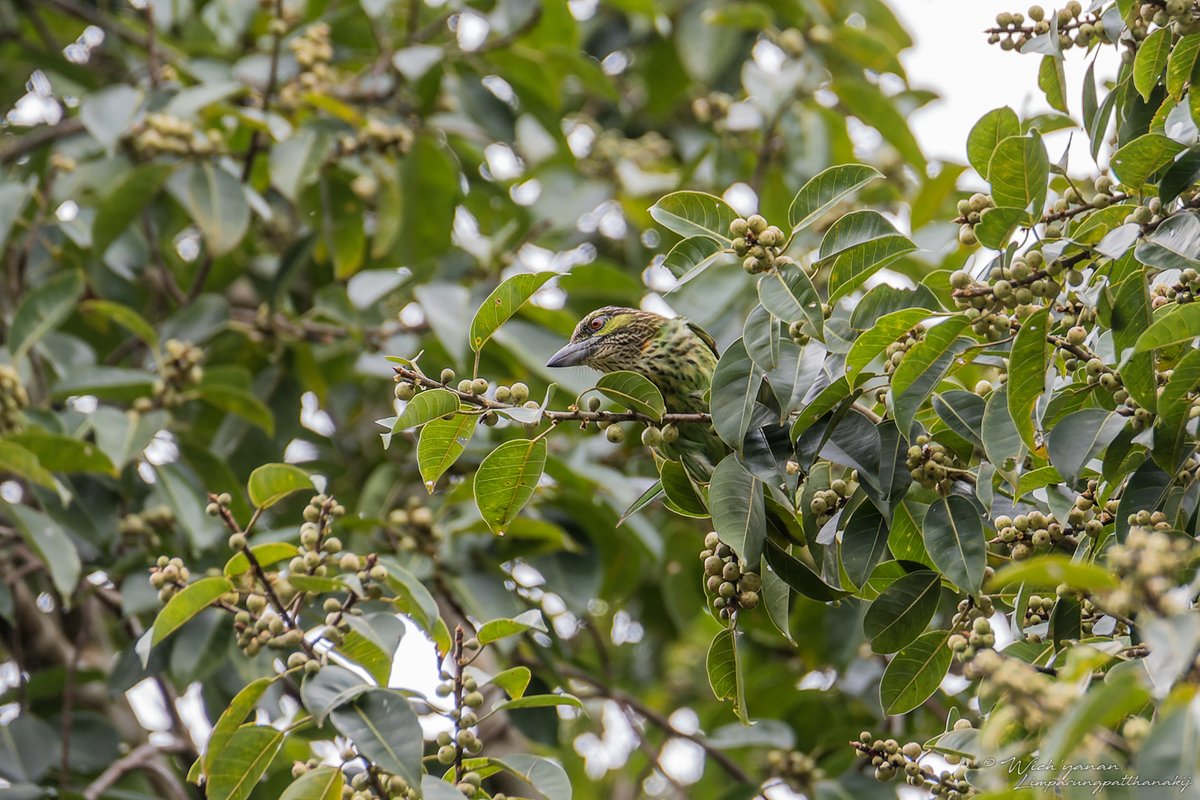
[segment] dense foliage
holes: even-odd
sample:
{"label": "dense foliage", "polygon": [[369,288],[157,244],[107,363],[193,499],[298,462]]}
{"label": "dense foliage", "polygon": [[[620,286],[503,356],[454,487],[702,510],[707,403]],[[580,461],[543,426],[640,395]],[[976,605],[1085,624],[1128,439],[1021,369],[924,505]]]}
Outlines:
{"label": "dense foliage", "polygon": [[[1038,84],[1055,113],[1024,119],[1000,107],[974,125],[962,165],[928,162],[905,119],[935,96],[909,86],[897,55],[913,43],[882,0],[556,2],[373,0],[0,0],[0,90],[10,111],[0,139],[0,564],[0,640],[5,660],[0,767],[5,797],[312,799],[884,797],[908,790],[940,796],[1176,796],[1196,791],[1200,633],[1197,598],[1200,230],[1200,6],[1192,0],[1115,0],[1001,14],[979,40],[1041,61]],[[712,334],[721,353],[702,412],[680,410],[651,362],[604,374],[544,366],[589,311],[604,306],[673,310]],[[689,436],[708,437],[723,457],[706,466],[676,455]],[[1114,47],[1122,55],[1115,81],[1100,80],[1084,60]],[[1087,163],[1069,162],[1055,131],[1089,142]],[[1081,97],[1068,97],[1066,74],[1086,71]]]}

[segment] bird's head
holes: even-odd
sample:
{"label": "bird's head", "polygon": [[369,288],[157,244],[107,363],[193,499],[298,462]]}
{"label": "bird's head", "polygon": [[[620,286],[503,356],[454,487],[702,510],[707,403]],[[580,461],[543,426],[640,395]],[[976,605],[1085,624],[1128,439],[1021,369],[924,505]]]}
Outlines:
{"label": "bird's head", "polygon": [[565,367],[583,365],[607,372],[637,368],[647,343],[660,333],[667,318],[653,313],[630,308],[610,306],[592,311],[578,323],[568,343],[553,355],[546,364],[550,367]]}

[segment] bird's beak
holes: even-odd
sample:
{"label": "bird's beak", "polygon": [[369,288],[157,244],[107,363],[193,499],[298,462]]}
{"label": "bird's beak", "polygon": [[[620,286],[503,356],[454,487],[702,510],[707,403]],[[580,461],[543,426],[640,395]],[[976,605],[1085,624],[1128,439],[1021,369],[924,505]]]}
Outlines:
{"label": "bird's beak", "polygon": [[592,353],[595,342],[588,340],[584,340],[567,344],[556,352],[547,362],[548,368],[577,366],[584,363]]}

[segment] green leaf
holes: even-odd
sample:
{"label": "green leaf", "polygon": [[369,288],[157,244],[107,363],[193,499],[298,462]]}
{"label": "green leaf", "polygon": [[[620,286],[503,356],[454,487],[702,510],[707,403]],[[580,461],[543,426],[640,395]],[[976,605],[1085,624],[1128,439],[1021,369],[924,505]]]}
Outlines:
{"label": "green leaf", "polygon": [[709,513],[702,500],[698,495],[683,465],[679,461],[665,460],[659,464],[661,485],[672,511],[678,514],[695,518],[708,518]]}
{"label": "green leaf", "polygon": [[268,406],[260,399],[249,391],[240,387],[227,384],[213,383],[203,383],[198,388],[198,398],[203,402],[219,410],[239,417],[257,426],[269,436],[274,436],[274,415]]}
{"label": "green leaf", "polygon": [[335,767],[321,766],[307,772],[302,775],[284,790],[279,800],[341,800],[344,783],[344,776],[341,770]]}
{"label": "green leaf", "polygon": [[344,640],[337,648],[338,652],[361,667],[381,685],[386,685],[389,681],[393,666],[393,657],[405,631],[405,624],[392,612],[378,612],[364,616],[348,615],[344,618],[350,629],[346,632]]}
{"label": "green leaf", "polygon": [[844,164],[829,167],[808,180],[795,196],[789,208],[788,218],[793,234],[810,225],[830,210],[843,199],[872,181],[884,176],[873,167],[860,164]]}
{"label": "green leaf", "polygon": [[1067,482],[1074,483],[1087,463],[1102,453],[1127,424],[1125,416],[1100,408],[1086,408],[1071,413],[1057,421],[1047,433],[1046,447],[1050,461]]}
{"label": "green leaf", "polygon": [[41,285],[27,292],[17,308],[8,331],[7,346],[15,361],[19,361],[35,343],[66,320],[75,309],[77,303],[85,288],[83,274],[74,270],[68,270],[55,275]]}
{"label": "green leaf", "polygon": [[1011,348],[1007,400],[1009,413],[1017,430],[1026,446],[1032,451],[1037,449],[1032,411],[1045,390],[1045,377],[1049,348],[1049,344],[1046,337],[1049,329],[1049,309],[1043,308],[1032,314],[1023,321]]}
{"label": "green leaf", "polygon": [[1150,351],[1174,345],[1189,343],[1200,335],[1200,303],[1188,303],[1178,306],[1173,310],[1155,320],[1150,326],[1138,339],[1135,346],[1135,353]]}
{"label": "green leaf", "polygon": [[814,423],[849,397],[851,392],[845,376],[839,376],[800,411],[793,422],[790,434],[793,440],[797,439]]}
{"label": "green leaf", "polygon": [[1111,157],[1111,167],[1121,183],[1139,190],[1153,175],[1173,161],[1175,157],[1184,149],[1183,145],[1159,133],[1147,133],[1120,147]]}
{"label": "green leaf", "polygon": [[421,760],[423,753],[423,734],[418,718],[403,694],[388,689],[370,688],[351,702],[334,709],[329,717],[337,730],[352,741],[358,750],[380,768],[403,777],[412,785],[418,785],[421,777]]}
{"label": "green leaf", "polygon": [[303,705],[311,714],[316,724],[320,726],[331,711],[350,701],[372,687],[363,677],[347,668],[334,664],[329,664],[314,674],[306,675],[300,688],[300,698]]}
{"label": "green leaf", "polygon": [[191,584],[173,596],[159,613],[154,622],[151,644],[156,645],[202,611],[210,606],[223,595],[233,589],[232,585],[225,577],[205,577]]}
{"label": "green leaf", "polygon": [[710,392],[711,408],[714,426],[719,437],[731,447],[740,451],[749,428],[756,404],[756,399],[763,380],[763,372],[754,365],[747,352],[744,343],[739,339],[729,346],[721,356],[713,376]]}
{"label": "green leaf", "polygon": [[247,491],[251,502],[254,506],[265,509],[271,507],[287,496],[298,491],[313,491],[312,481],[304,471],[290,464],[278,463],[261,465],[251,473],[247,486]]}
{"label": "green leaf", "polygon": [[[19,433],[8,436],[6,441],[20,446],[36,457],[36,462],[47,471],[64,473],[87,472],[112,475],[117,473],[113,463],[97,445],[64,434],[52,433],[40,428],[31,428]],[[51,489],[55,488],[53,484],[27,476],[32,480]],[[4,455],[0,452],[0,462],[4,462]],[[0,440],[0,448],[5,444]]]}
{"label": "green leaf", "polygon": [[473,318],[470,328],[470,344],[473,351],[478,353],[495,332],[540,288],[557,273],[548,271],[536,273],[524,273],[512,276],[496,287],[483,302]]}
{"label": "green leaf", "polygon": [[519,439],[503,443],[482,461],[474,477],[474,492],[478,509],[485,522],[494,534],[503,535],[509,526],[532,496],[544,469],[547,456],[547,447],[544,439],[529,440]]}
{"label": "green leaf", "polygon": [[454,463],[465,449],[475,430],[479,417],[475,415],[457,414],[449,420],[439,419],[432,420],[422,428],[417,448],[417,458],[419,470],[427,491],[432,494],[438,480]]}
{"label": "green leaf", "polygon": [[757,304],[747,316],[743,328],[743,342],[752,361],[762,370],[768,372],[778,366],[780,354],[781,326],[778,320],[774,318],[764,306]]}
{"label": "green leaf", "polygon": [[[174,164],[152,163],[136,167],[126,172],[98,205],[95,218],[92,223],[92,248],[97,255],[103,255],[111,243],[117,239],[156,197],[163,185],[174,169]],[[127,306],[119,306],[134,314]]]}
{"label": "green leaf", "polygon": [[998,572],[988,585],[989,590],[997,590],[1024,584],[1033,589],[1053,589],[1061,584],[1089,592],[1116,588],[1118,580],[1111,570],[1099,565],[1075,562],[1068,556],[1060,554],[1046,554],[1011,564]]}
{"label": "green leaf", "polygon": [[1043,57],[1039,67],[1037,82],[1038,86],[1043,92],[1049,105],[1053,108],[1066,114],[1068,110],[1066,100],[1066,81],[1061,57],[1048,55]]}
{"label": "green leaf", "polygon": [[393,433],[412,428],[418,427],[448,414],[455,414],[459,409],[459,397],[448,389],[426,389],[418,393],[407,404],[392,426]]}
{"label": "green leaf", "polygon": [[712,642],[707,653],[706,668],[710,686],[716,699],[732,701],[735,714],[744,722],[748,723],[743,680],[737,649],[737,632],[733,629],[726,629],[719,632]]}
{"label": "green leaf", "polygon": [[479,627],[476,637],[482,645],[486,645],[514,635],[518,635],[530,630],[535,630],[545,633],[547,630],[541,612],[537,609],[531,609],[514,618],[495,619],[485,623]]}
{"label": "green leaf", "polygon": [[1200,350],[1189,350],[1175,365],[1167,382],[1157,400],[1158,419],[1154,434],[1155,453],[1161,465],[1173,471],[1184,458],[1186,451],[1194,445],[1188,441],[1186,428],[1192,403],[1192,395],[1200,385]]}
{"label": "green leaf", "polygon": [[846,523],[842,538],[841,551],[843,566],[847,576],[854,585],[860,587],[865,585],[872,572],[887,552],[888,532],[887,520],[873,503],[864,502],[855,509]]}
{"label": "green leaf", "polygon": [[460,194],[462,176],[454,153],[440,141],[441,137],[430,131],[416,136],[410,151],[399,163],[402,198],[401,231],[397,239],[399,263],[421,263],[440,256],[451,247],[454,218]]}
{"label": "green leaf", "polygon": [[981,212],[980,221],[975,227],[974,231],[979,242],[986,247],[994,249],[1002,249],[1008,241],[1014,231],[1021,223],[1029,221],[1029,215],[1025,209],[1005,206],[989,208]]}
{"label": "green leaf", "polygon": [[1200,268],[1200,219],[1200,215],[1192,213],[1177,213],[1169,217],[1150,234],[1135,250],[1135,257],[1141,263],[1164,270],[1173,269]]}
{"label": "green leaf", "polygon": [[714,528],[723,542],[733,549],[743,564],[756,564],[762,552],[763,542],[765,538],[765,509],[761,482],[743,467],[734,454],[730,454],[719,463],[714,471],[709,487],[709,506]]}
{"label": "green leaf", "polygon": [[992,157],[998,145],[1007,138],[1019,136],[1021,132],[1020,122],[1015,112],[1007,105],[988,112],[975,123],[968,135],[967,144],[967,157],[970,164],[980,175],[986,179]]}
{"label": "green leaf", "polygon": [[91,419],[97,446],[108,458],[118,471],[140,454],[153,440],[156,434],[168,425],[170,418],[164,411],[155,411],[145,414],[126,412],[102,405],[92,415]]}
{"label": "green leaf", "polygon": [[8,508],[15,524],[27,544],[47,567],[52,581],[66,607],[71,607],[74,592],[82,571],[81,559],[75,545],[57,521],[43,513],[23,505],[8,504]]}
{"label": "green leaf", "polygon": [[102,89],[85,95],[80,105],[79,118],[87,131],[105,150],[111,152],[122,137],[130,132],[135,116],[142,101],[142,92],[128,85],[122,84],[112,84]]}
{"label": "green leaf", "polygon": [[270,183],[286,198],[294,203],[299,200],[302,190],[316,180],[334,144],[334,138],[326,131],[320,131],[311,127],[302,127],[287,138],[270,147],[268,158]]}
{"label": "green leaf", "polygon": [[[1200,180],[1200,147],[1193,146],[1179,156],[1164,172],[1159,184],[1159,198],[1162,204],[1169,204]],[[1158,228],[1147,238],[1152,241],[1158,232]],[[1169,217],[1160,228],[1173,219]],[[1192,35],[1200,38],[1200,34]],[[1138,245],[1140,249],[1146,245]]]}
{"label": "green leaf", "polygon": [[1181,37],[1170,49],[1166,67],[1167,71],[1165,83],[1168,96],[1177,101],[1181,99],[1190,80],[1197,57],[1200,52],[1200,33],[1192,33]]}
{"label": "green leaf", "polygon": [[730,223],[739,217],[736,211],[720,198],[706,193],[693,191],[681,191],[666,195],[648,210],[653,220],[683,237],[701,236],[713,239],[723,247],[729,247],[731,242],[729,237]]}
{"label": "green leaf", "polygon": [[715,263],[724,251],[722,243],[708,236],[690,236],[677,243],[668,253],[663,262],[663,266],[667,268],[679,279],[680,283],[685,283],[700,274],[711,265]]}
{"label": "green leaf", "polygon": [[583,709],[583,704],[579,699],[569,694],[544,694],[527,696],[522,698],[500,702],[493,707],[493,711],[499,711],[530,708],[540,708],[565,706]]}
{"label": "green leaf", "polygon": [[0,440],[0,475],[7,474],[27,480],[51,490],[56,488],[54,477],[40,462],[37,455],[14,441],[6,441]]}
{"label": "green leaf", "polygon": [[157,349],[158,345],[158,337],[154,327],[132,308],[126,305],[111,301],[99,299],[86,300],[79,305],[79,310],[86,314],[105,318],[125,329],[152,348]]}
{"label": "green leaf", "polygon": [[834,262],[830,279],[832,300],[854,289],[875,271],[897,257],[916,249],[916,245],[898,231],[893,224],[875,210],[860,210],[844,215],[831,226],[823,238],[819,249],[817,263],[821,265]]}
{"label": "green leaf", "polygon": [[[295,557],[299,554],[298,548],[290,542],[282,541],[274,541],[251,546],[250,550],[259,564],[265,567]],[[246,573],[250,570],[250,561],[244,552],[238,552],[227,561],[222,572],[227,577],[232,577]]]}
{"label": "green leaf", "polygon": [[952,658],[948,645],[949,633],[944,631],[933,631],[921,635],[914,642],[903,649],[888,663],[880,682],[880,695],[885,715],[905,714],[919,706],[935,692],[948,671]]}
{"label": "green leaf", "polygon": [[510,699],[518,699],[524,696],[525,691],[529,685],[531,678],[531,672],[527,667],[517,666],[502,671],[491,677],[486,683],[500,687]]}
{"label": "green leaf", "polygon": [[990,462],[1001,472],[1011,471],[1020,461],[1023,450],[1022,440],[1012,421],[1007,404],[1008,387],[1003,385],[996,388],[987,399],[982,422],[982,433],[984,448]]}
{"label": "green leaf", "polygon": [[246,718],[255,708],[259,700],[274,681],[276,676],[258,678],[245,685],[232,699],[222,713],[213,727],[203,754],[199,762],[206,777],[211,773],[213,763],[234,734],[240,727]]}
{"label": "green leaf", "polygon": [[185,187],[182,197],[183,204],[199,228],[209,252],[213,257],[220,257],[230,252],[239,244],[249,228],[250,210],[243,187],[236,177],[208,160],[192,167],[187,174]]}
{"label": "green leaf", "polygon": [[901,434],[906,436],[911,430],[916,415],[938,384],[950,370],[956,357],[972,345],[971,340],[957,336],[970,322],[964,315],[954,315],[929,328],[920,340],[906,352],[901,362],[891,374],[890,393],[894,417]]}
{"label": "green leaf", "polygon": [[833,87],[839,98],[849,111],[864,123],[876,129],[901,155],[906,161],[916,167],[919,173],[924,174],[926,161],[906,119],[892,98],[886,97],[877,86],[864,80],[844,80],[835,83]]}
{"label": "green leaf", "polygon": [[897,310],[880,317],[873,326],[861,333],[854,341],[846,357],[845,375],[851,385],[857,385],[857,379],[864,368],[884,351],[888,345],[896,341],[917,325],[930,316],[928,310],[915,308]]}
{"label": "green leaf", "polygon": [[209,800],[247,800],[283,745],[286,732],[269,726],[247,725],[236,730],[221,750],[220,757],[213,760],[208,776],[206,796]]}
{"label": "green leaf", "polygon": [[[571,800],[572,796],[571,782],[563,768],[549,759],[531,755],[514,755],[505,756],[503,760],[495,758],[486,759],[488,763],[499,765],[534,787],[539,794],[549,800]],[[429,793],[423,784],[427,798]]]}
{"label": "green leaf", "polygon": [[596,388],[609,399],[627,409],[644,415],[658,421],[665,412],[665,402],[659,389],[648,379],[641,374],[629,371],[614,371],[604,375],[596,382]]}
{"label": "green leaf", "polygon": [[799,321],[806,321],[820,337],[823,329],[824,318],[821,307],[821,299],[809,278],[799,266],[792,264],[772,271],[760,277],[757,286],[760,303],[773,316],[786,324]]}
{"label": "green leaf", "polygon": [[1167,63],[1172,50],[1173,32],[1170,27],[1160,27],[1148,35],[1137,48],[1133,69],[1133,85],[1146,103],[1150,102],[1151,96]]}
{"label": "green leaf", "polygon": [[923,539],[927,551],[939,570],[962,591],[976,593],[981,586],[986,565],[986,542],[980,515],[970,501],[960,495],[950,495],[933,501],[925,515],[922,527]]}
{"label": "green leaf", "polygon": [[940,594],[940,575],[930,570],[921,570],[901,576],[885,588],[867,610],[863,623],[864,633],[870,641],[872,650],[877,653],[893,653],[906,646],[921,634],[932,618],[937,608]]}
{"label": "green leaf", "polygon": [[998,144],[989,163],[987,176],[992,188],[992,194],[996,206],[1014,207],[1024,209],[1031,220],[1041,215],[1044,206],[1048,187],[1049,163],[1045,146],[1040,136],[1034,132],[1025,136],[1010,136]]}
{"label": "green leaf", "polygon": [[819,602],[829,602],[848,596],[849,592],[829,585],[807,564],[768,538],[765,543],[764,554],[768,564],[773,572],[790,587],[801,594]]}
{"label": "green leaf", "polygon": [[0,182],[0,250],[3,250],[14,225],[23,213],[25,205],[29,199],[32,183],[19,183],[15,181]]}
{"label": "green leaf", "polygon": [[974,393],[963,390],[952,390],[935,396],[933,400],[933,409],[950,430],[969,442],[982,448],[982,421],[986,404],[984,399]]}

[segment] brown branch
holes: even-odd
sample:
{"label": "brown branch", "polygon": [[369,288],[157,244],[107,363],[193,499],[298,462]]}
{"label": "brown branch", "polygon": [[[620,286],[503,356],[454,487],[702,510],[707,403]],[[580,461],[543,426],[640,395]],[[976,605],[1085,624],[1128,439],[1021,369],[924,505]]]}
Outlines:
{"label": "brown branch", "polygon": [[204,260],[201,263],[193,280],[192,284],[183,300],[183,304],[188,304],[192,302],[200,295],[210,273],[213,265],[214,259],[211,253],[206,252]]}
{"label": "brown branch", "polygon": [[[275,92],[278,81],[279,67],[284,31],[275,27],[273,34],[267,83],[262,96],[261,109],[265,114],[268,110],[272,97]],[[255,160],[263,144],[261,131],[255,130],[246,153],[243,168],[241,179],[243,183],[248,182],[251,176]],[[283,0],[275,0],[272,23],[283,20]]]}
{"label": "brown branch", "polygon": [[57,125],[40,127],[20,137],[10,139],[10,144],[0,149],[0,164],[6,164],[19,159],[48,144],[52,143],[60,139],[80,133],[85,129],[80,118],[70,118],[61,121]]}
{"label": "brown branch", "polygon": [[621,690],[609,685],[602,680],[570,665],[561,665],[559,668],[563,674],[593,687],[598,692],[594,696],[611,700],[631,710],[671,736],[682,738],[700,746],[708,756],[736,780],[746,784],[756,783],[729,755],[714,746],[704,737],[698,734],[681,732],[671,723],[668,717],[644,704],[637,698]]}
{"label": "brown branch", "polygon": [[97,800],[123,777],[130,772],[141,770],[153,773],[161,779],[164,785],[170,788],[174,795],[174,800],[188,800],[188,795],[176,774],[160,761],[160,756],[166,753],[180,753],[186,751],[186,747],[181,741],[174,741],[166,745],[141,744],[125,756],[114,762],[91,783],[83,792],[84,800]]}
{"label": "brown branch", "polygon": [[[665,413],[660,420],[634,411],[617,412],[576,410],[565,411],[541,410],[542,418],[554,424],[572,421],[592,423],[602,422],[606,423],[637,422],[654,425],[667,424],[711,424],[713,415],[706,413]],[[463,392],[428,377],[418,370],[396,365],[393,369],[401,378],[424,388],[435,388],[447,390],[456,395],[461,402],[485,411],[502,411],[522,408],[522,406],[499,402],[481,396]]]}

